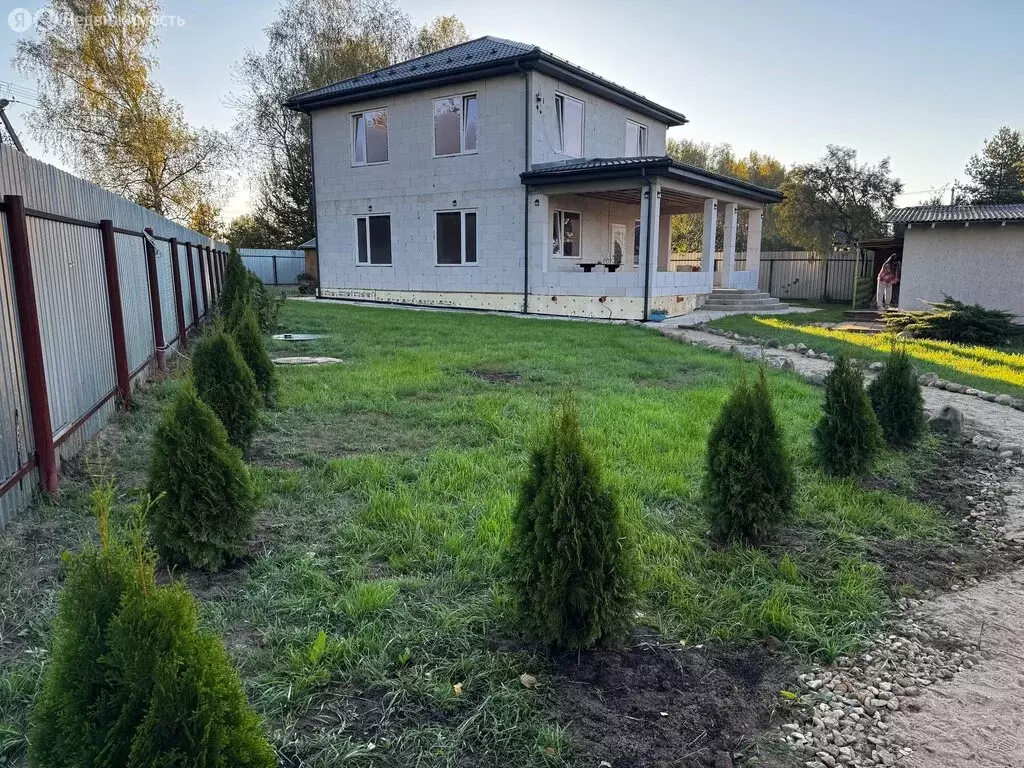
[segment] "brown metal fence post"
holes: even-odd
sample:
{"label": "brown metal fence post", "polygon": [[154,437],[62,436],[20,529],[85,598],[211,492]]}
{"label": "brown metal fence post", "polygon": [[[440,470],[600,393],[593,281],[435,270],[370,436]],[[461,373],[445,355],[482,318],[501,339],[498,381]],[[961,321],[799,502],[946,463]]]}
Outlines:
{"label": "brown metal fence post", "polygon": [[207,273],[208,271],[203,246],[197,244],[196,247],[198,257],[200,272],[200,282],[203,300],[204,316],[209,315],[210,304],[210,300],[207,283]]}
{"label": "brown metal fence post", "polygon": [[37,462],[42,487],[52,495],[59,494],[58,468],[51,421],[41,336],[33,278],[26,217],[23,198],[16,195],[5,195],[4,199],[11,256],[12,269],[25,370],[27,389]]}
{"label": "brown metal fence post", "polygon": [[273,252],[272,256],[273,276],[273,283],[276,287],[279,283],[278,278],[278,271],[277,254]]}
{"label": "brown metal fence post", "polygon": [[185,252],[187,263],[187,270],[189,281],[189,290],[192,312],[192,327],[198,326],[199,316],[192,251],[192,247],[190,242],[185,242]]}
{"label": "brown metal fence post", "polygon": [[180,267],[178,247],[178,242],[176,238],[169,239],[171,262],[172,284],[177,323],[179,343],[182,349],[187,349],[187,337],[186,322],[184,313],[183,294],[180,276]]}
{"label": "brown metal fence post", "polygon": [[101,220],[100,225],[105,267],[117,387],[122,407],[126,409],[131,407],[131,387],[119,277],[114,229],[112,220]]}
{"label": "brown metal fence post", "polygon": [[[166,352],[162,321],[162,315],[158,279],[156,256],[156,249],[148,238],[145,238],[145,247],[147,258],[148,281],[151,304],[151,312],[154,335],[155,354],[159,371],[166,371]],[[147,227],[146,232],[152,235],[152,230]]]}

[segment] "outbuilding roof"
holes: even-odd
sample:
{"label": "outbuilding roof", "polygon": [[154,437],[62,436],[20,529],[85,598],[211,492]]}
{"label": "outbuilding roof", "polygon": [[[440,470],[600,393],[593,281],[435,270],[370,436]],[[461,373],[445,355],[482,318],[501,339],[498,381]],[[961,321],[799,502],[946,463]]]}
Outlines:
{"label": "outbuilding roof", "polygon": [[975,205],[959,204],[957,205],[937,205],[919,206],[895,209],[888,214],[885,220],[894,223],[905,223],[909,224],[920,223],[1000,221],[1024,221],[1024,204],[1001,204]]}
{"label": "outbuilding roof", "polygon": [[671,126],[684,124],[687,120],[682,114],[653,102],[645,97],[553,55],[535,46],[491,36],[485,36],[465,43],[292,96],[285,101],[285,106],[298,111],[307,112],[335,105],[500,75],[536,70]]}
{"label": "outbuilding roof", "polygon": [[317,247],[317,241],[316,237],[315,237],[297,246],[297,250],[315,250]]}
{"label": "outbuilding roof", "polygon": [[523,183],[534,186],[626,178],[639,175],[660,176],[694,184],[709,189],[735,194],[765,203],[782,202],[783,196],[779,191],[763,187],[738,179],[679,162],[668,155],[660,156],[598,158],[574,160],[535,165],[532,169],[519,175]]}

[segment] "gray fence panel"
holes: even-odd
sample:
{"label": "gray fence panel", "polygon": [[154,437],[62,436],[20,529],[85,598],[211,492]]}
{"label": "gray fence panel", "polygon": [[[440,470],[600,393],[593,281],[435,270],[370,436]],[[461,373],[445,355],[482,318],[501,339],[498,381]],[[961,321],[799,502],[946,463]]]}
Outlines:
{"label": "gray fence panel", "polygon": [[177,318],[172,280],[172,273],[169,243],[160,240],[156,242],[156,258],[161,309],[162,327],[165,343],[169,349],[178,338]]}
{"label": "gray fence panel", "polygon": [[304,257],[278,257],[277,262],[277,285],[294,285],[297,281],[297,276],[305,270],[305,258]]}
{"label": "gray fence panel", "polygon": [[178,267],[182,297],[184,323],[187,329],[192,323],[192,305],[190,291],[188,273],[187,256],[184,243],[178,243],[177,251],[178,255],[177,263]]}
{"label": "gray fence panel", "polygon": [[[3,437],[0,447],[0,485],[15,476],[22,467],[27,464],[34,450],[33,434],[30,422],[15,298],[6,228],[6,214],[0,214],[3,219],[2,251],[0,255],[0,433]],[[31,472],[19,485],[6,494],[0,496],[0,526],[28,500],[36,481]]]}
{"label": "gray fence panel", "polygon": [[124,322],[129,370],[133,372],[140,368],[154,354],[154,340],[148,279],[148,271],[144,243],[141,237],[117,233],[115,237],[122,308]]}
{"label": "gray fence panel", "polygon": [[266,284],[271,285],[275,284],[272,257],[258,256],[242,256],[243,264]]}
{"label": "gray fence panel", "polygon": [[198,248],[192,246],[191,254],[195,284],[197,307],[198,309],[197,314],[201,317],[205,314],[206,308],[203,302],[203,293],[202,274],[199,262]]}
{"label": "gray fence panel", "polygon": [[115,388],[115,382],[111,331],[101,237],[99,230],[29,217],[28,229],[49,399],[51,420],[55,438],[66,431]]}

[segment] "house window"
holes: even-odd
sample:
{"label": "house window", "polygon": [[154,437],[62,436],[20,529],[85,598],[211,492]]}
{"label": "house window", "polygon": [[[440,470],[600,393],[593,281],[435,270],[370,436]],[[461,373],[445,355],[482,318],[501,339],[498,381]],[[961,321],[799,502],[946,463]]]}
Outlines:
{"label": "house window", "polygon": [[436,231],[437,265],[452,265],[475,264],[477,260],[477,215],[475,211],[452,211],[436,213]]}
{"label": "house window", "polygon": [[635,220],[634,229],[634,245],[633,262],[634,266],[639,266],[640,257],[641,235],[641,220]]}
{"label": "house window", "polygon": [[392,265],[392,257],[390,215],[356,216],[357,260],[357,264],[380,265]]}
{"label": "house window", "polygon": [[433,101],[434,137],[434,156],[446,156],[477,152],[477,95],[471,95],[447,97]]}
{"label": "house window", "polygon": [[625,156],[630,157],[641,157],[646,155],[647,151],[647,127],[631,120],[626,120],[626,139]]}
{"label": "house window", "polygon": [[368,165],[388,162],[388,121],[387,108],[364,112],[353,116],[353,165]]}
{"label": "house window", "polygon": [[553,232],[552,253],[553,257],[572,258],[576,259],[580,258],[581,227],[581,213],[556,210],[553,213]]}
{"label": "house window", "polygon": [[584,105],[582,101],[560,94],[555,95],[555,105],[558,127],[558,133],[560,144],[560,153],[574,157],[583,157],[583,149]]}

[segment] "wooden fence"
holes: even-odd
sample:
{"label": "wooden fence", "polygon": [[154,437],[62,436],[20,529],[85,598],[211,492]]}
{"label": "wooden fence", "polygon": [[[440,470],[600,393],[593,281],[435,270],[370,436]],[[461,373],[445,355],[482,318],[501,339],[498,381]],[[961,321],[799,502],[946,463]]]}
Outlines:
{"label": "wooden fence", "polygon": [[[762,252],[760,260],[758,289],[782,300],[795,299],[818,301],[853,301],[858,261],[855,251],[841,251],[823,258],[821,254],[803,251],[785,251],[781,252]],[[671,265],[673,271],[699,270],[701,266],[701,254],[697,253],[672,254]],[[746,254],[737,252],[735,271],[746,270]],[[715,272],[721,271],[722,251],[715,254]]]}
{"label": "wooden fence", "polygon": [[129,407],[133,390],[155,369],[165,370],[168,352],[188,346],[188,332],[209,315],[211,304],[220,293],[228,247],[71,175],[0,144],[0,216],[3,233],[0,257],[0,525],[30,500],[37,485],[52,494],[59,494],[59,464],[77,454],[119,407]]}

